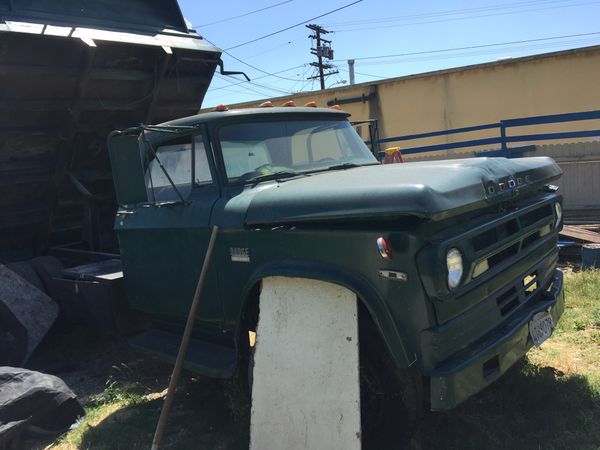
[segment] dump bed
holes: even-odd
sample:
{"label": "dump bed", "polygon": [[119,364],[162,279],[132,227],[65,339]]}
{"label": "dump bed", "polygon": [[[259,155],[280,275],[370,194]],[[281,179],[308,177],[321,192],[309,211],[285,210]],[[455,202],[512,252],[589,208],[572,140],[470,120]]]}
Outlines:
{"label": "dump bed", "polygon": [[146,123],[157,123],[194,114],[198,111],[220,57],[220,50],[209,44],[188,27],[175,0],[102,0],[92,1],[0,0],[0,255],[16,252],[24,256],[54,245],[67,245],[90,250],[107,250],[117,247],[112,230],[116,205],[105,137],[112,131]]}

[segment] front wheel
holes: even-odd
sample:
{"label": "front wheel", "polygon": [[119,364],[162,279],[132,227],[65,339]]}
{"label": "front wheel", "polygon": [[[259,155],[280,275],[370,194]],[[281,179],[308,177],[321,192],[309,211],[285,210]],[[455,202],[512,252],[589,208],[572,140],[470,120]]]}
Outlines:
{"label": "front wheel", "polygon": [[362,440],[364,449],[399,449],[406,448],[418,427],[422,412],[423,398],[422,379],[416,371],[409,369],[399,369],[395,367],[386,349],[382,340],[372,326],[366,326],[360,325],[360,364]]}

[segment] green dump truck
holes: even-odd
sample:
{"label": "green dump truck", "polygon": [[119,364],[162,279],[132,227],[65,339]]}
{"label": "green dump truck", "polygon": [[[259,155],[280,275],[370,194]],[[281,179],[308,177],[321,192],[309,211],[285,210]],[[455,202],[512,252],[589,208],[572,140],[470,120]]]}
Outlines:
{"label": "green dump truck", "polygon": [[561,272],[557,270],[557,235],[562,225],[561,200],[553,183],[562,173],[550,158],[477,158],[460,160],[381,165],[354,131],[345,112],[325,108],[265,107],[230,111],[226,108],[153,126],[144,126],[111,133],[109,146],[119,207],[115,222],[130,307],[151,317],[153,327],[133,340],[135,345],[171,358],[175,356],[213,224],[221,228],[203,294],[187,366],[208,376],[228,378],[245,371],[250,351],[248,333],[256,328],[261,280],[270,276],[304,277],[339,284],[355,292],[359,300],[363,426],[364,436],[409,432],[418,414],[423,387],[433,410],[451,409],[501,376],[526,351],[549,337],[564,308]]}

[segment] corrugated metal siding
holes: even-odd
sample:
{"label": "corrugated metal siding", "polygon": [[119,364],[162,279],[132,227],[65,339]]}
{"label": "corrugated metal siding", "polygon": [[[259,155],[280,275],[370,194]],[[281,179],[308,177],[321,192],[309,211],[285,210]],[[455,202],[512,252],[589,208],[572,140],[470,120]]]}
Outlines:
{"label": "corrugated metal siding", "polygon": [[526,156],[549,156],[555,159],[564,172],[560,185],[564,199],[565,210],[600,210],[600,141],[565,144],[536,146],[536,151],[527,153]]}

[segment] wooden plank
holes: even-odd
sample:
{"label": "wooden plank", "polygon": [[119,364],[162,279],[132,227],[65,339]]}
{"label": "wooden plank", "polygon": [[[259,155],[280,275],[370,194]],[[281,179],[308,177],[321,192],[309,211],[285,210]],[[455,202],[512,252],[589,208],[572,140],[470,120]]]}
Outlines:
{"label": "wooden plank", "polygon": [[560,233],[560,235],[579,240],[587,242],[596,243],[600,243],[600,234],[577,226],[569,225],[564,225],[563,229]]}

